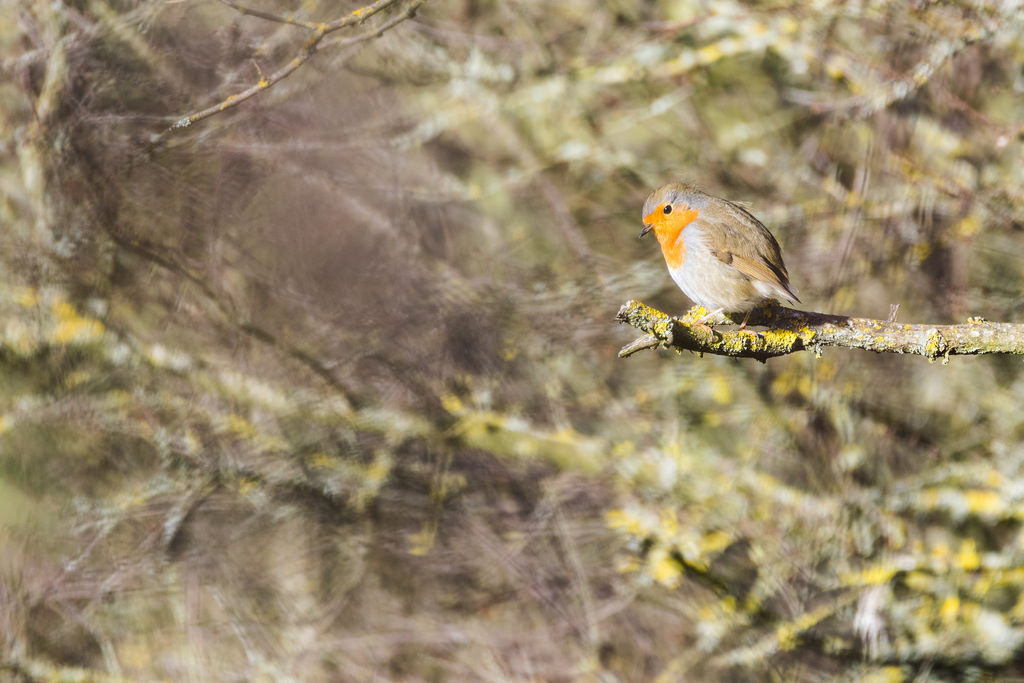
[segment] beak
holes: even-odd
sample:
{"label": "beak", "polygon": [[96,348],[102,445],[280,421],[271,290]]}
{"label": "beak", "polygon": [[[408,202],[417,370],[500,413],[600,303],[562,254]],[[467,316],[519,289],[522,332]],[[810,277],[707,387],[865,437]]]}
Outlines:
{"label": "beak", "polygon": [[639,235],[640,239],[644,236],[654,228],[654,224],[645,224],[642,230]]}

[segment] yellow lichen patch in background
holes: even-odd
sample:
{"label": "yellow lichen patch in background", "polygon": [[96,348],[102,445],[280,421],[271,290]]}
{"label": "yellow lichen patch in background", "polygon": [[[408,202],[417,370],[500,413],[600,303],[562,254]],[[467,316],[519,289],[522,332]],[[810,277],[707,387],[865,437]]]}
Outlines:
{"label": "yellow lichen patch in background", "polygon": [[653,532],[656,525],[651,518],[648,511],[638,511],[627,509],[612,509],[605,514],[606,522],[610,528],[623,531],[631,536],[642,538]]}
{"label": "yellow lichen patch in background", "polygon": [[250,477],[242,477],[237,480],[237,487],[240,495],[245,496],[255,491],[259,488],[259,481]]}
{"label": "yellow lichen patch in background", "polygon": [[673,590],[679,586],[682,576],[682,567],[678,561],[669,554],[668,549],[658,546],[651,551],[647,561],[647,566],[651,577],[659,584]]}
{"label": "yellow lichen patch in background", "polygon": [[964,492],[964,497],[967,509],[969,513],[984,517],[996,517],[1004,511],[1005,505],[1001,497],[995,492],[990,490],[970,489]]}
{"label": "yellow lichen patch in background", "polygon": [[631,441],[623,441],[615,444],[612,450],[611,454],[613,458],[626,458],[633,455],[636,451],[636,445]]}
{"label": "yellow lichen patch in background", "polygon": [[270,452],[286,450],[288,446],[287,441],[277,434],[262,430],[245,418],[235,413],[231,413],[219,418],[219,429],[226,434],[245,441],[255,448],[260,452]]}
{"label": "yellow lichen patch in background", "polygon": [[234,413],[231,413],[225,417],[225,429],[229,432],[247,439],[254,439],[259,431],[246,419]]}
{"label": "yellow lichen patch in background", "polygon": [[972,237],[978,233],[982,226],[981,219],[975,212],[966,216],[953,226],[952,231],[957,235],[965,238]]}
{"label": "yellow lichen patch in background", "polygon": [[945,510],[957,519],[972,515],[986,519],[998,519],[1008,512],[1007,505],[999,491],[979,488],[969,488],[965,490],[948,486],[923,489],[918,495],[915,501],[915,508],[922,510]]}
{"label": "yellow lichen patch in background", "polygon": [[78,315],[74,307],[65,302],[57,302],[52,306],[52,311],[56,319],[56,324],[52,332],[51,341],[58,344],[83,343],[94,341],[103,335],[104,327],[99,321]]}
{"label": "yellow lichen patch in background", "polygon": [[1021,591],[1018,595],[1015,603],[1007,615],[1016,623],[1024,623],[1024,591]]}
{"label": "yellow lichen patch in background", "polygon": [[66,388],[73,388],[87,382],[93,377],[91,373],[81,370],[77,370],[69,373],[63,378],[63,383]]}
{"label": "yellow lichen patch in background", "polygon": [[317,452],[310,456],[309,455],[308,464],[309,466],[315,468],[328,468],[333,466],[334,460],[324,452]]}
{"label": "yellow lichen patch in background", "polygon": [[717,403],[721,405],[729,404],[732,400],[733,396],[731,381],[724,376],[716,374],[711,377],[709,381],[712,399]]}
{"label": "yellow lichen patch in background", "polygon": [[954,595],[947,597],[943,602],[939,610],[939,618],[944,626],[948,627],[955,623],[960,612],[960,600],[958,596]]}
{"label": "yellow lichen patch in background", "polygon": [[895,574],[898,570],[897,566],[886,564],[880,564],[855,572],[845,574],[842,579],[842,584],[850,586],[873,585],[881,585],[887,583]]}
{"label": "yellow lichen patch in background", "polygon": [[[607,453],[605,442],[582,434],[568,426],[552,431],[540,429],[530,422],[511,413],[503,413],[486,409],[474,409],[452,394],[446,394],[440,397],[445,410],[458,418],[450,428],[451,435],[461,440],[465,445],[523,457],[542,457],[564,468],[590,471],[603,466]],[[486,404],[485,400],[475,402]]]}
{"label": "yellow lichen patch in background", "polygon": [[733,534],[723,531],[712,531],[703,537],[700,544],[700,549],[701,555],[706,557],[726,548],[732,543],[734,539]]}
{"label": "yellow lichen patch in background", "polygon": [[17,304],[24,307],[31,307],[39,304],[40,298],[36,288],[30,287],[22,287],[16,289],[12,299]]}
{"label": "yellow lichen patch in background", "polygon": [[436,523],[426,521],[420,531],[407,536],[408,546],[407,552],[412,555],[420,556],[425,555],[433,548],[436,539],[437,531],[437,527]]}
{"label": "yellow lichen patch in background", "polygon": [[794,366],[787,371],[782,372],[775,376],[772,382],[772,391],[775,395],[782,396],[795,392],[799,395],[805,397],[810,395],[813,387],[811,374],[803,372]]}
{"label": "yellow lichen patch in background", "polygon": [[678,558],[682,558],[685,565],[695,571],[706,572],[715,556],[730,545],[735,540],[731,533],[721,530],[710,531],[702,535],[690,527],[689,522],[675,507],[664,507],[656,514],[651,510],[616,509],[608,512],[605,517],[609,527],[623,532],[635,541],[650,545],[644,560],[628,564],[629,569],[640,571],[651,580],[668,587],[677,587],[685,570]]}
{"label": "yellow lichen patch in background", "polygon": [[965,571],[976,571],[981,565],[981,559],[977,552],[976,543],[975,538],[965,538],[959,551],[955,557],[956,562],[959,568]]}
{"label": "yellow lichen patch in background", "polygon": [[373,485],[378,486],[386,480],[390,473],[394,464],[391,455],[387,453],[378,453],[374,459],[367,468],[366,475],[368,482]]}
{"label": "yellow lichen patch in background", "polygon": [[871,671],[864,675],[860,679],[860,683],[902,683],[907,680],[902,668],[898,666],[885,666]]}
{"label": "yellow lichen patch in background", "polygon": [[100,340],[105,332],[105,327],[98,319],[83,315],[69,302],[61,289],[53,287],[39,289],[31,287],[17,287],[8,293],[8,301],[22,308],[35,310],[29,311],[28,315],[6,316],[0,340],[19,355],[31,354],[43,345],[53,345],[62,346],[93,343]]}
{"label": "yellow lichen patch in background", "polygon": [[460,398],[453,394],[447,393],[441,395],[440,400],[443,408],[448,412],[454,415],[458,414],[464,411],[465,406]]}

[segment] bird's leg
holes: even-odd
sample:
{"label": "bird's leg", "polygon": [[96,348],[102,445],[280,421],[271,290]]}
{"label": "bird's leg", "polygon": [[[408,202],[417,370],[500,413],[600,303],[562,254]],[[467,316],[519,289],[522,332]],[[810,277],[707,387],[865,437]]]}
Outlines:
{"label": "bird's leg", "polygon": [[744,318],[737,331],[743,331],[747,324],[752,313],[753,309],[749,309]]}
{"label": "bird's leg", "polygon": [[693,324],[699,326],[703,326],[710,327],[710,325],[707,325],[707,321],[723,313],[725,309],[720,307],[697,320]]}

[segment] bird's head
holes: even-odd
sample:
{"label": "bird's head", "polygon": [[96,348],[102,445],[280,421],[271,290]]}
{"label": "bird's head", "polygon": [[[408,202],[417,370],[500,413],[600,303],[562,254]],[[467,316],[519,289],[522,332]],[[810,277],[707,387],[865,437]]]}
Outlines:
{"label": "bird's head", "polygon": [[674,182],[665,185],[651,193],[645,202],[643,209],[643,229],[640,234],[640,238],[653,230],[661,243],[674,240],[686,225],[692,222],[708,204],[709,196],[689,185],[679,182]]}

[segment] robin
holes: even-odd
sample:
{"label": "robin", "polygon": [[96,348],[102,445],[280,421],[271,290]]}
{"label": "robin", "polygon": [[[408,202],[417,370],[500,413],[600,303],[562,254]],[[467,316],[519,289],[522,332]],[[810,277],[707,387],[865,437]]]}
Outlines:
{"label": "robin", "polygon": [[752,311],[760,302],[775,300],[799,301],[784,264],[778,242],[760,221],[739,205],[707,194],[685,183],[675,182],[664,185],[649,195],[643,207],[643,227],[640,238],[653,230],[659,242],[671,276],[679,288],[695,303],[708,309],[710,313],[701,320],[701,324],[722,313],[747,312],[739,330],[744,329]]}

